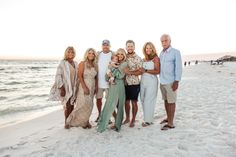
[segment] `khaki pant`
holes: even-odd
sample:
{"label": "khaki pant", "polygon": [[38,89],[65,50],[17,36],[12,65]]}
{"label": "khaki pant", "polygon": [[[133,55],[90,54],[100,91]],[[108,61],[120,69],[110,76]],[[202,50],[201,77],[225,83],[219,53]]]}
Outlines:
{"label": "khaki pant", "polygon": [[162,99],[168,102],[169,103],[176,103],[177,95],[177,91],[173,91],[172,87],[173,83],[169,84],[164,84],[166,85],[161,84],[160,86],[160,88],[162,95]]}

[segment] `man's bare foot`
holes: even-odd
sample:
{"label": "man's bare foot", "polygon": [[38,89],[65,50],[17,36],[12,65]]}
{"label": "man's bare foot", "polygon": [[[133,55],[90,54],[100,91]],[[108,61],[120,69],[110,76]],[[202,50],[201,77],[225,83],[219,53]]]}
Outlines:
{"label": "man's bare foot", "polygon": [[123,125],[124,125],[130,122],[130,120],[129,119],[125,119],[124,123],[123,121]]}
{"label": "man's bare foot", "polygon": [[165,119],[161,121],[160,124],[168,123],[168,121],[169,120]]}
{"label": "man's bare foot", "polygon": [[132,120],[129,126],[129,127],[133,128],[135,125],[135,120]]}

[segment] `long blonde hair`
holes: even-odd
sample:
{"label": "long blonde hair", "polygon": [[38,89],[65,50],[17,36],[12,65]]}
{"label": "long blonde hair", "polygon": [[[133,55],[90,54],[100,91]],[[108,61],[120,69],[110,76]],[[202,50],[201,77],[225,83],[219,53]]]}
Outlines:
{"label": "long blonde hair", "polygon": [[126,57],[126,52],[123,48],[119,48],[116,52],[115,54],[118,55],[118,54],[122,54],[124,57],[123,62],[126,61],[127,55]]}
{"label": "long blonde hair", "polygon": [[[158,56],[157,53],[156,49],[153,43],[151,42],[146,42],[143,47],[143,53],[145,57],[146,60],[151,60]],[[146,54],[146,48],[148,44],[151,48],[152,49],[152,53],[149,55]]]}
{"label": "long blonde hair", "polygon": [[72,50],[72,52],[74,55],[75,58],[76,54],[74,47],[70,46],[68,46],[65,51],[64,54],[64,60],[68,60],[69,50]]}
{"label": "long blonde hair", "polygon": [[86,64],[88,68],[91,68],[91,65],[88,64],[88,55],[90,51],[92,51],[94,55],[94,59],[92,63],[94,64],[96,71],[97,69],[97,54],[96,50],[92,48],[88,48],[85,53],[84,56],[83,60]]}

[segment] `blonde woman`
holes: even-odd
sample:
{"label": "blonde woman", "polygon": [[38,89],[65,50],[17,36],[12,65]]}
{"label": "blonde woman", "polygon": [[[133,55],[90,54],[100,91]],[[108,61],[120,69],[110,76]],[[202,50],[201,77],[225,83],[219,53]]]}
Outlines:
{"label": "blonde woman", "polygon": [[140,71],[142,73],[141,82],[141,87],[140,96],[143,108],[144,121],[141,126],[145,127],[151,125],[153,122],[154,112],[157,98],[158,86],[158,78],[157,76],[160,72],[160,60],[157,54],[156,48],[155,47],[153,43],[149,42],[148,42],[144,44],[143,49],[143,53],[145,57],[143,61],[143,65]]}
{"label": "blonde woman", "polygon": [[89,119],[91,115],[94,104],[94,102],[93,102],[97,81],[96,82],[97,77],[96,52],[93,48],[90,48],[85,52],[84,59],[79,65],[78,70],[78,77],[80,82],[79,89],[76,102],[75,107],[73,111],[70,115],[67,120],[67,125],[72,126],[76,126],[74,127],[80,126],[84,128],[90,128],[92,127],[89,121]]}
{"label": "blonde woman", "polygon": [[55,78],[55,82],[50,92],[50,96],[49,100],[57,101],[61,101],[64,107],[65,123],[65,128],[68,129],[68,125],[66,125],[66,120],[72,111],[73,111],[74,105],[76,98],[77,87],[78,83],[77,72],[77,68],[78,64],[77,63],[74,59],[76,54],[75,49],[72,47],[67,47],[64,54],[64,59],[62,60],[57,68],[57,70]]}
{"label": "blonde woman", "polygon": [[105,105],[102,111],[100,119],[99,119],[97,131],[100,132],[101,132],[105,131],[109,123],[109,119],[111,118],[113,112],[114,112],[117,106],[117,112],[115,120],[115,125],[111,127],[113,128],[111,129],[115,129],[116,131],[120,131],[123,119],[124,110],[125,98],[125,92],[124,79],[125,75],[124,70],[127,66],[126,59],[126,54],[125,50],[120,48],[120,49],[117,50],[116,55],[118,56],[119,64],[120,64],[118,68],[115,68],[110,74],[105,77],[112,77],[112,76],[116,78],[116,84],[110,84],[109,91],[108,89],[108,94]]}

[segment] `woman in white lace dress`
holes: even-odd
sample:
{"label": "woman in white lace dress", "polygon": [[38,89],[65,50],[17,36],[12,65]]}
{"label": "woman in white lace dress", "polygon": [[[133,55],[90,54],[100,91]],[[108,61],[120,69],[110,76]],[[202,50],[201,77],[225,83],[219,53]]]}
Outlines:
{"label": "woman in white lace dress", "polygon": [[55,82],[52,88],[51,88],[49,100],[56,101],[61,101],[64,107],[65,123],[65,128],[68,129],[68,125],[66,125],[66,120],[70,114],[73,110],[75,101],[76,99],[76,95],[78,87],[77,69],[78,65],[76,61],[74,61],[75,55],[76,55],[75,50],[73,47],[67,47],[64,54],[64,59],[62,60],[57,68],[57,70],[55,78]]}

